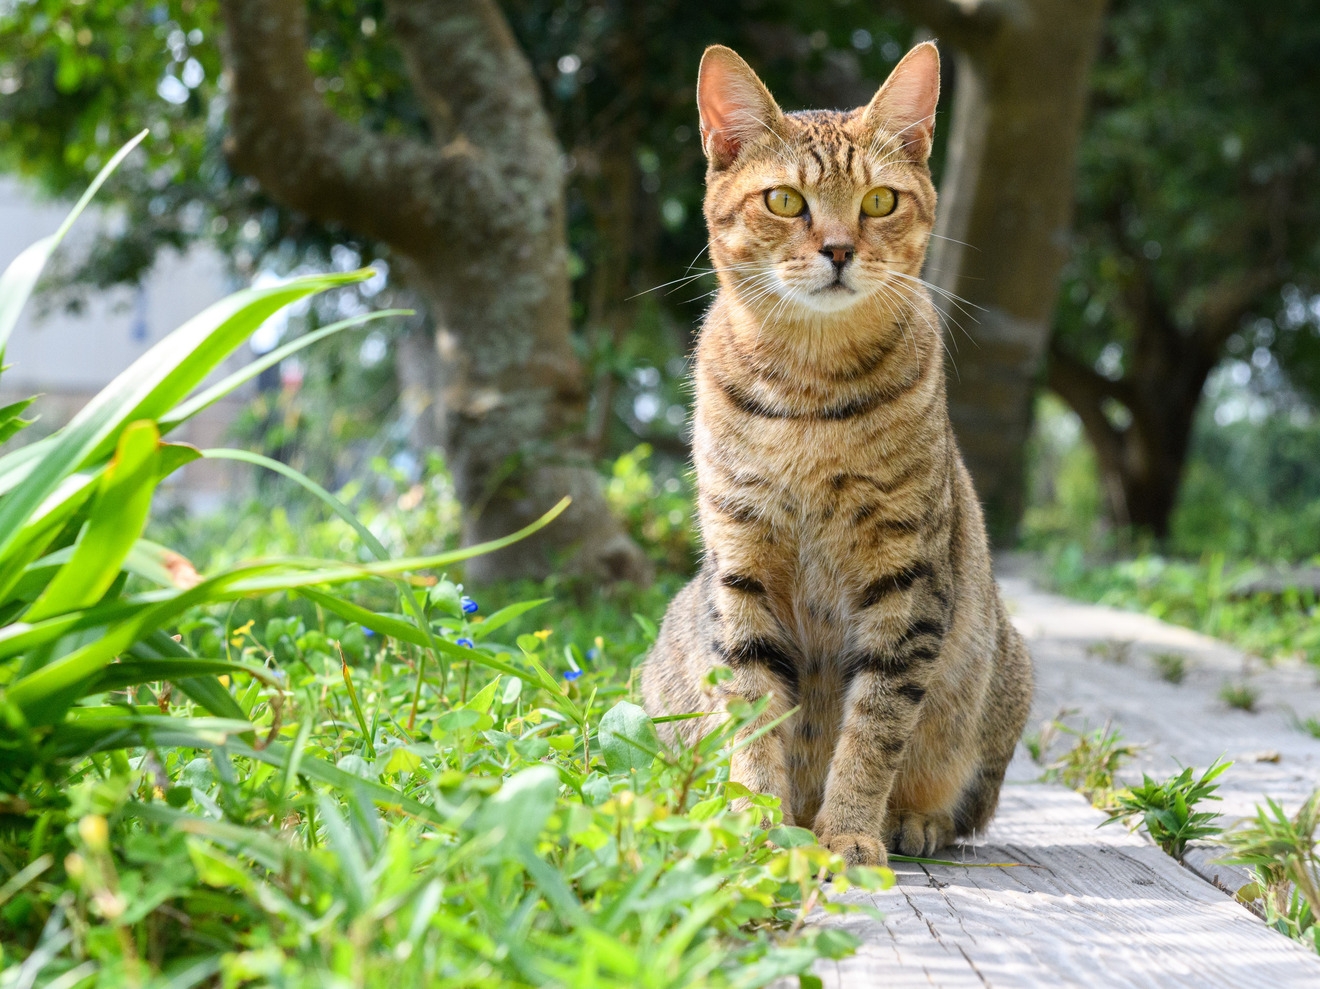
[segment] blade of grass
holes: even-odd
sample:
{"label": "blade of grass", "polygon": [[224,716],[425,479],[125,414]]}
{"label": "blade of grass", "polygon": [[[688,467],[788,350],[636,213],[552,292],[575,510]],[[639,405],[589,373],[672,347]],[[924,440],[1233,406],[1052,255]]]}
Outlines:
{"label": "blade of grass", "polygon": [[56,248],[109,176],[132,150],[146,137],[148,130],[144,129],[119,149],[98,173],[55,233],[36,242],[21,253],[0,276],[0,357],[2,357],[9,337],[48,260]]}
{"label": "blade of grass", "polygon": [[159,422],[161,432],[166,433],[256,377],[263,371],[316,342],[350,328],[388,317],[413,315],[415,311],[404,309],[388,309],[365,314],[336,322],[313,332],[305,334],[267,353],[161,416]]}
{"label": "blade of grass", "polygon": [[72,557],[55,575],[42,593],[24,614],[24,621],[36,621],[59,614],[89,607],[101,598],[118,577],[124,560],[141,534],[150,511],[159,462],[159,434],[153,421],[138,421],[126,428],[120,436],[114,460],[102,476],[98,492],[89,508],[88,519],[77,539]]}
{"label": "blade of grass", "polygon": [[[341,500],[300,472],[278,461],[247,451],[228,449],[206,450],[207,459],[227,459],[250,463],[276,472],[292,480],[314,495],[351,526],[376,557],[385,562],[391,555],[375,536]],[[423,634],[440,671],[439,689],[443,693],[447,677],[447,667],[442,660],[438,642],[420,602],[407,582],[400,580],[395,582]],[[407,724],[409,732],[414,729],[425,667],[424,658],[418,665],[414,695]]]}
{"label": "blade of grass", "polygon": [[376,754],[372,735],[368,727],[352,680],[351,671],[340,648],[341,668],[342,676],[348,691],[350,702],[363,737],[364,743],[370,758],[374,761]]}

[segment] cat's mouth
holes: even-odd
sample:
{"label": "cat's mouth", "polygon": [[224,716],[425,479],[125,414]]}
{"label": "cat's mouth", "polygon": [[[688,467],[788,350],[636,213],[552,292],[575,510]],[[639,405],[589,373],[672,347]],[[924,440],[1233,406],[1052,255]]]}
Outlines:
{"label": "cat's mouth", "polygon": [[840,292],[852,294],[855,290],[846,285],[840,278],[836,278],[836,280],[821,288],[815,290],[815,294],[832,293],[836,293]]}

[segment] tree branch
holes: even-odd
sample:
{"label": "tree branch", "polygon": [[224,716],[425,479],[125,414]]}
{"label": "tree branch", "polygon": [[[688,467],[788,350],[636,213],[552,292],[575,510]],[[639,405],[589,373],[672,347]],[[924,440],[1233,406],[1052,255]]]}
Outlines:
{"label": "tree branch", "polygon": [[[452,141],[458,135],[483,148],[501,148],[555,140],[541,101],[535,73],[494,0],[386,0],[390,27],[404,58],[412,85],[423,105],[438,142]],[[559,151],[556,143],[548,160],[558,163]],[[529,151],[539,161],[540,147]]]}
{"label": "tree branch", "polygon": [[1121,480],[1124,454],[1124,437],[1112,425],[1104,413],[1104,398],[1115,398],[1132,408],[1125,384],[1107,379],[1063,350],[1054,337],[1049,347],[1047,386],[1062,398],[1079,417],[1096,453],[1100,470],[1115,521],[1122,525],[1129,523],[1129,512]]}
{"label": "tree branch", "polygon": [[307,17],[305,0],[222,0],[226,63],[231,78],[227,156],[234,169],[255,177],[273,197],[323,223],[336,223],[407,252],[419,250],[434,238],[434,229],[444,217],[446,190],[462,186],[469,170],[463,149],[436,150],[413,140],[370,133],[339,118],[315,90],[306,58]]}
{"label": "tree branch", "polygon": [[1195,324],[1198,341],[1207,354],[1217,359],[1222,347],[1263,292],[1281,286],[1283,278],[1278,265],[1268,264],[1252,270],[1231,281],[1221,281],[1208,288],[1197,310]]}
{"label": "tree branch", "polygon": [[971,53],[997,31],[1010,12],[1005,0],[894,0],[895,5],[911,19],[930,29],[941,40],[946,41],[964,52]]}

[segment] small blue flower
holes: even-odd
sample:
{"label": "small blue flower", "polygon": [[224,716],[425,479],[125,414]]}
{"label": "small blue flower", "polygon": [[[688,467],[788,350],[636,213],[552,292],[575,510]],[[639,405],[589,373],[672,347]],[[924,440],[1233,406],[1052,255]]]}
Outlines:
{"label": "small blue flower", "polygon": [[460,598],[461,609],[464,615],[470,615],[474,614],[479,610],[479,606],[473,599],[465,595]]}
{"label": "small blue flower", "polygon": [[592,648],[587,651],[586,656],[588,660],[595,661],[599,656],[599,650],[595,648]]}
{"label": "small blue flower", "polygon": [[571,669],[564,672],[563,676],[566,680],[571,681],[575,680],[582,676],[582,671],[577,669]]}
{"label": "small blue flower", "polygon": [[367,637],[372,637],[376,635],[375,631],[369,628],[364,628],[364,635]]}
{"label": "small blue flower", "polygon": [[471,638],[465,637],[461,637],[456,640],[457,645],[470,649],[475,648],[475,643]]}

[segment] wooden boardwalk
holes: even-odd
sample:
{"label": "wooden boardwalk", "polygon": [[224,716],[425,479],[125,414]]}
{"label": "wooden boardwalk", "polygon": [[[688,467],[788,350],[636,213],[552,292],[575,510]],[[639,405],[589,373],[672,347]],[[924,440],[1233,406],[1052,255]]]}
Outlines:
{"label": "wooden boardwalk", "polygon": [[[1023,866],[1000,868],[894,865],[899,884],[884,893],[866,896],[886,917],[882,922],[860,915],[821,921],[849,928],[865,941],[855,957],[817,969],[826,985],[843,989],[919,986],[1289,987],[1320,986],[1320,958],[1271,929],[1225,893],[1243,882],[1243,871],[1214,863],[1215,849],[1193,850],[1185,868],[1144,838],[1115,825],[1098,829],[1105,816],[1069,789],[1035,782],[1041,771],[1021,749],[1009,772],[998,815],[983,838],[940,854],[969,863],[1018,862]],[[1070,725],[1096,727],[1110,721],[1144,749],[1124,775],[1138,780],[1143,769],[1161,778],[1184,764],[1202,769],[1220,754],[1237,762],[1221,779],[1225,819],[1246,815],[1268,794],[1292,809],[1320,783],[1320,743],[1297,728],[1294,719],[1320,715],[1320,692],[1314,670],[1299,665],[1265,668],[1217,641],[1141,616],[1076,603],[1038,592],[1023,579],[1003,580],[1008,605],[1032,649],[1039,684],[1029,731],[1066,710]],[[1224,681],[1246,679],[1261,694],[1256,713],[1231,710],[1217,697]],[[1160,679],[1153,657],[1163,652],[1182,655],[1188,673],[1178,686]]]}

